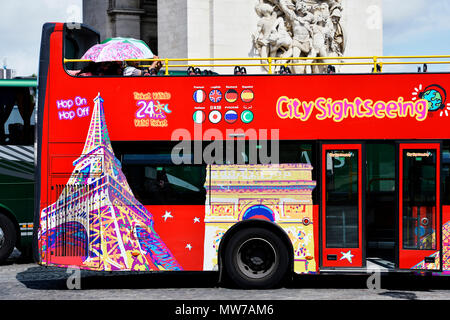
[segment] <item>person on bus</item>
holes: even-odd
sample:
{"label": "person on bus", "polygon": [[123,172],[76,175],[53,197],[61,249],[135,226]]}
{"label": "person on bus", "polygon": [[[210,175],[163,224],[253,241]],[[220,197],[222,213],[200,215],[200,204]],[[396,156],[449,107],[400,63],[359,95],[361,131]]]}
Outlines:
{"label": "person on bus", "polygon": [[90,76],[97,75],[98,71],[98,64],[94,62],[89,62],[85,67],[80,70],[67,70],[68,73],[75,76]]}
{"label": "person on bus", "polygon": [[102,62],[94,63],[96,62],[91,62],[85,67],[79,71],[75,70],[67,70],[70,74],[78,76],[102,76],[107,75],[112,76],[117,75],[121,75],[123,71],[122,65],[122,61],[108,61],[106,62]]}
{"label": "person on bus", "polygon": [[245,67],[235,66],[234,71],[234,75],[246,75],[247,73],[246,69]]}
{"label": "person on bus", "polygon": [[330,74],[335,74],[336,72],[336,68],[334,66],[330,65],[328,65],[327,69],[327,73]]}
{"label": "person on bus", "polygon": [[[126,62],[125,67],[123,71],[123,75],[126,76],[148,76],[155,73],[154,72],[153,70],[155,70],[157,74],[158,70],[159,71],[162,66],[162,65],[161,61],[154,61],[148,70],[143,70],[139,69],[138,66],[139,63],[137,61],[133,61],[131,62]],[[152,59],[159,59],[159,57],[155,55]],[[152,70],[151,74],[149,69],[150,70]]]}
{"label": "person on bus", "polygon": [[108,75],[115,76],[122,75],[123,71],[123,63],[120,61],[111,61],[113,62],[109,62],[101,63],[100,69],[101,71],[101,75]]}

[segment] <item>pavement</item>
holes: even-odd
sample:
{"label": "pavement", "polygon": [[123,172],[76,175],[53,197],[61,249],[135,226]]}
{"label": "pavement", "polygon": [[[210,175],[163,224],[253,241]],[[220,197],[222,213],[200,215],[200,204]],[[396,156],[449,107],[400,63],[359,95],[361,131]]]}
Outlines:
{"label": "pavement", "polygon": [[149,272],[143,273],[78,271],[79,278],[74,278],[76,274],[64,268],[44,267],[28,261],[22,261],[16,251],[8,261],[6,265],[0,266],[0,300],[164,300],[295,300],[299,301],[304,300],[450,300],[450,277],[438,277],[416,276],[401,274],[381,276],[378,289],[368,289],[367,281],[370,275],[329,275],[297,276],[283,288],[268,290],[242,290],[218,284],[218,272]]}

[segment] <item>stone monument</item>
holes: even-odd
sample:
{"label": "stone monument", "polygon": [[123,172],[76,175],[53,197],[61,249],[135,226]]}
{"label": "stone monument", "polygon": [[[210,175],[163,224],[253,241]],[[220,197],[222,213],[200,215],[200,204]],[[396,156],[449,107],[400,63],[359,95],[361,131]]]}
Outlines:
{"label": "stone monument", "polygon": [[[341,23],[343,7],[340,0],[324,0],[320,1],[310,0],[298,0],[294,2],[290,0],[261,0],[254,8],[259,17],[256,32],[253,36],[253,43],[258,55],[263,58],[270,56],[286,58],[297,57],[314,58],[321,57],[338,57],[343,56],[345,49],[345,33]],[[294,73],[324,73],[324,66],[292,66]],[[313,58],[307,60],[281,60],[282,63],[287,62],[314,62]],[[315,60],[321,62],[324,60]]]}
{"label": "stone monument", "polygon": [[[147,42],[151,49],[161,58],[240,58],[273,56],[282,58],[301,57],[381,56],[383,40],[382,33],[382,0],[186,0],[83,0],[83,21],[100,32],[102,41],[106,38],[119,36],[139,38]],[[337,72],[370,72],[371,66],[336,66]],[[324,67],[296,66],[292,71],[298,73],[324,72]],[[267,72],[267,68],[259,67],[247,68],[248,73],[256,73]],[[211,68],[220,73],[232,73],[234,68]],[[242,65],[250,62],[242,60],[235,63]],[[209,61],[194,61],[198,63],[209,63]],[[326,64],[336,61],[322,61]],[[218,60],[215,64],[226,63]],[[268,60],[260,59],[264,63]]]}
{"label": "stone monument", "polygon": [[[217,58],[279,57],[284,58],[303,57],[377,56],[382,56],[382,0],[230,0],[216,1],[194,0],[158,0],[158,56],[170,58]],[[318,66],[295,66],[291,71],[298,73],[314,73],[325,72],[326,67]],[[370,72],[372,66],[345,66],[340,68],[336,65],[337,72]],[[246,68],[249,73],[267,72],[267,67]],[[220,73],[231,73],[233,68],[217,68],[213,69]],[[250,62],[242,60],[237,62],[242,65]],[[267,59],[261,59],[262,63],[267,63]],[[318,60],[327,63],[337,62]],[[217,60],[216,64],[225,63]]]}
{"label": "stone monument", "polygon": [[83,0],[83,22],[98,31],[102,41],[108,38],[117,37],[130,37],[144,40],[149,46],[153,52],[158,53],[157,42],[157,17],[156,0]]}

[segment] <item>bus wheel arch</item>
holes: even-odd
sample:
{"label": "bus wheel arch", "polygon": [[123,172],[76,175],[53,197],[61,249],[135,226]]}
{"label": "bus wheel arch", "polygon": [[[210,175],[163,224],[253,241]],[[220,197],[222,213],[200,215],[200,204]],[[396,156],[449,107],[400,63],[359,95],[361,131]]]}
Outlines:
{"label": "bus wheel arch", "polygon": [[[238,223],[234,225],[226,232],[221,241],[219,246],[218,255],[219,269],[220,273],[219,278],[220,282],[226,282],[230,281],[241,287],[260,289],[275,287],[283,283],[291,277],[293,273],[294,257],[294,252],[292,244],[286,232],[280,227],[274,223],[265,220],[257,219],[250,219]],[[283,272],[277,274],[274,278],[246,281],[236,274],[241,274],[242,272],[238,271],[239,267],[232,265],[230,259],[236,259],[236,254],[249,240],[260,240],[259,243],[268,248],[272,248],[280,258],[280,264],[276,267]]]}
{"label": "bus wheel arch", "polygon": [[[16,247],[20,244],[20,231],[18,223],[13,214],[3,207],[0,206],[0,227],[2,230],[3,242],[0,246],[0,264],[4,262],[7,259],[14,249]],[[13,238],[13,241],[9,240],[9,238]]]}

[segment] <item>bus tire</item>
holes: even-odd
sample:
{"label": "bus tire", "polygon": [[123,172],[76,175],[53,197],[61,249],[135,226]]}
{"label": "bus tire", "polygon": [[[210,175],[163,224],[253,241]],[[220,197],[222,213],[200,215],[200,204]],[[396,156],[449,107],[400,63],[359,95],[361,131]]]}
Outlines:
{"label": "bus tire", "polygon": [[16,229],[13,222],[9,218],[4,215],[0,213],[0,264],[4,263],[9,256],[10,256],[14,249],[16,242],[17,236]]}
{"label": "bus tire", "polygon": [[253,227],[237,231],[230,239],[225,248],[224,259],[224,269],[228,279],[232,281],[238,287],[250,289],[266,289],[279,286],[284,281],[289,270],[289,256],[287,248],[282,239],[272,232],[263,228]]}

